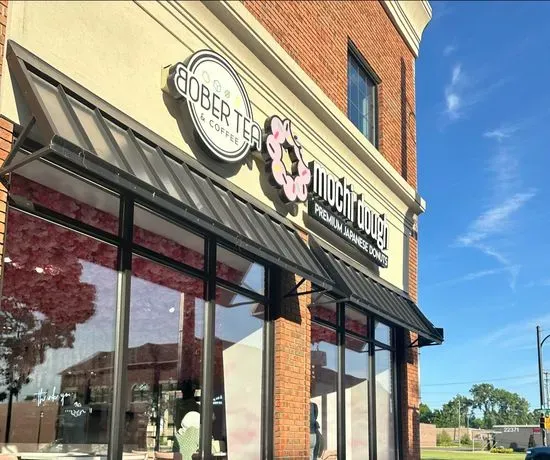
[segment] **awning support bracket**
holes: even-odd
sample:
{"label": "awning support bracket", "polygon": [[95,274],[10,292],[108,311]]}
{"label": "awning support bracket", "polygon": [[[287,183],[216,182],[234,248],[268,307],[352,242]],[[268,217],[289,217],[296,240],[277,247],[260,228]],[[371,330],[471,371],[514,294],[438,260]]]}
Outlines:
{"label": "awning support bracket", "polygon": [[300,281],[293,286],[284,296],[284,298],[295,296],[300,294],[297,293],[298,290],[306,280],[303,276]]}
{"label": "awning support bracket", "polygon": [[328,292],[328,289],[326,289],[319,287],[306,291],[302,292],[298,292],[298,290],[303,284],[306,280],[305,278],[302,278],[291,290],[284,295],[284,298],[297,297],[305,295],[314,294],[318,293],[321,294]]}
{"label": "awning support bracket", "polygon": [[0,171],[0,179],[3,185],[7,186],[6,176],[20,167],[44,156],[51,152],[51,146],[45,146],[26,156],[19,161],[14,163],[13,161],[16,155],[20,150],[22,145],[26,140],[36,121],[34,115],[27,124],[13,146],[12,149],[6,158]]}
{"label": "awning support bracket", "polygon": [[21,160],[8,166],[0,168],[0,177],[4,177],[8,174],[14,171],[24,165],[43,157],[52,151],[50,146],[46,146],[39,149],[27,156]]}
{"label": "awning support bracket", "polygon": [[[17,139],[15,143],[14,143],[10,152],[7,156],[2,166],[2,170],[10,165],[18,151],[19,151],[21,146],[25,141],[36,122],[36,118],[33,116],[24,128],[20,135]],[[5,174],[1,174],[2,178]]]}

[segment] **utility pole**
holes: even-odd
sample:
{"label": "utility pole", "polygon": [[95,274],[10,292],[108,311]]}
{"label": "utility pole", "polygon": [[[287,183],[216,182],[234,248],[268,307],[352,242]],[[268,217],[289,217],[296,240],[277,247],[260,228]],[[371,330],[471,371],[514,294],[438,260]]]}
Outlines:
{"label": "utility pole", "polygon": [[[546,407],[545,402],[545,397],[543,383],[543,362],[542,347],[545,341],[550,335],[547,335],[541,342],[541,330],[540,326],[536,326],[537,336],[537,342],[538,360],[539,382],[540,402],[541,410],[546,416],[545,411]],[[546,429],[541,427],[542,440],[543,446],[547,446],[546,437]]]}
{"label": "utility pole", "polygon": [[545,386],[546,402],[547,406],[548,405],[550,401],[550,372],[546,371],[544,373]]}
{"label": "utility pole", "polygon": [[469,412],[470,408],[468,407],[467,406],[466,413],[466,420],[467,434],[470,439],[472,443],[472,448],[474,445],[473,438],[473,434],[471,435],[470,436],[469,418]]}
{"label": "utility pole", "polygon": [[461,427],[461,405],[460,398],[459,396],[458,403],[458,446],[460,449],[461,443],[461,436],[460,438],[461,431],[460,433]]}

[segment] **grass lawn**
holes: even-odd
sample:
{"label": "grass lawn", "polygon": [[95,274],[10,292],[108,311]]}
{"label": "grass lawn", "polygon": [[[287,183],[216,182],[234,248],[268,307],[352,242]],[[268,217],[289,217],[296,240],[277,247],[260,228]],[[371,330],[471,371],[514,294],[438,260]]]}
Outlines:
{"label": "grass lawn", "polygon": [[525,453],[499,454],[493,454],[486,451],[479,451],[471,452],[467,451],[435,450],[423,449],[421,452],[421,459],[424,460],[525,460]]}

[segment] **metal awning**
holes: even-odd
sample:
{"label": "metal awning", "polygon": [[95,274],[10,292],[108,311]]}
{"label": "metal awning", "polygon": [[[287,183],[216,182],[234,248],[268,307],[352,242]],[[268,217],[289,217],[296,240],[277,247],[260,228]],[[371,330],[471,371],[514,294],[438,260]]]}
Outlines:
{"label": "metal awning", "polygon": [[279,216],[227,181],[218,177],[176,147],[112,106],[12,41],[8,41],[7,59],[10,70],[16,81],[34,118],[27,132],[34,131],[43,147],[23,159],[11,157],[1,171],[2,175],[15,169],[21,164],[46,155],[75,169],[100,178],[117,187],[155,204],[160,208],[180,216],[194,224],[267,261],[310,280],[324,288],[332,288],[335,284],[289,221]]}
{"label": "metal awning", "polygon": [[419,334],[418,346],[422,346],[434,344],[441,344],[443,340],[443,329],[434,327],[432,323],[425,317],[412,299],[404,292],[382,279],[366,273],[344,261],[326,248],[312,240],[311,245],[315,254],[327,270],[330,276],[335,280],[338,291],[344,294],[350,302],[373,313],[382,319]]}

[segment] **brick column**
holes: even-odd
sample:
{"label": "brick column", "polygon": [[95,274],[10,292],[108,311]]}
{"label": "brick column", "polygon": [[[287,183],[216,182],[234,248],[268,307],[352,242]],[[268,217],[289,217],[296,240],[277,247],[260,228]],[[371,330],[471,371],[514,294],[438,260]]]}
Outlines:
{"label": "brick column", "polygon": [[[311,318],[308,306],[311,301],[311,295],[302,295],[297,297],[291,297],[283,300],[275,320],[275,391],[274,402],[275,406],[274,415],[274,459],[279,460],[309,460],[309,441],[310,389],[311,370],[310,359],[311,331]],[[291,290],[301,278],[289,273],[284,273],[281,285],[283,295]],[[306,282],[300,287],[299,292],[309,291],[312,283]]]}
{"label": "brick column", "polygon": [[[402,429],[402,440],[404,460],[420,460],[420,454],[419,409],[420,398],[418,357],[418,348],[407,348],[404,352],[404,359],[400,370],[399,370],[401,383],[403,388],[401,414],[403,424]],[[416,302],[417,298],[417,262],[418,260],[417,253],[418,244],[416,238],[409,236],[409,294]],[[417,339],[417,334],[405,330],[403,343],[406,348]]]}

